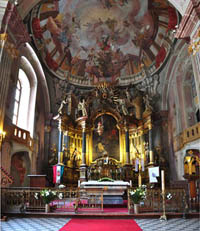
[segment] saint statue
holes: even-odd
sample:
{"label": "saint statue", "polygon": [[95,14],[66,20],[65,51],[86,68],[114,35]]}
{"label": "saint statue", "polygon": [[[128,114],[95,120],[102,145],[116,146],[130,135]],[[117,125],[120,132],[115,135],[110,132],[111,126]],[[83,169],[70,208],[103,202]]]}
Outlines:
{"label": "saint statue", "polygon": [[126,105],[125,99],[120,99],[122,98],[116,100],[119,104],[121,107],[122,112],[124,115],[128,115],[128,111]]}
{"label": "saint statue", "polygon": [[153,111],[153,108],[150,103],[151,98],[150,98],[148,94],[147,94],[143,96],[143,100],[145,105],[145,111]]}
{"label": "saint statue", "polygon": [[82,101],[79,101],[78,106],[78,111],[81,111],[83,117],[87,117],[86,103],[84,98]]}

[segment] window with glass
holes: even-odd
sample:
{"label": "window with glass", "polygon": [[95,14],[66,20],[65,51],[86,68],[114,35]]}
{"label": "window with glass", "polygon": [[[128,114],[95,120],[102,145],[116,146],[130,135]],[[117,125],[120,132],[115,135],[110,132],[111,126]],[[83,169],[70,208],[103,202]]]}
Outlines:
{"label": "window with glass", "polygon": [[28,109],[29,105],[30,93],[30,84],[26,74],[21,68],[19,71],[19,73],[18,78],[15,95],[15,99],[13,115],[13,124],[23,129],[27,130]]}

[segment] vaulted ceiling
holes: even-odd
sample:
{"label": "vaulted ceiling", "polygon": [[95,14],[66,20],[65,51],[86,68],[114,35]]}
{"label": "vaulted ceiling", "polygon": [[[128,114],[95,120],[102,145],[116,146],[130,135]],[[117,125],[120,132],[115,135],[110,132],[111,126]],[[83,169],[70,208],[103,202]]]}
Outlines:
{"label": "vaulted ceiling", "polygon": [[87,0],[67,0],[53,1],[49,0],[38,4],[32,9],[29,21],[29,29],[33,36],[33,42],[39,56],[44,65],[50,70],[52,76],[62,80],[66,80],[71,83],[80,86],[92,87],[101,82],[115,83],[116,85],[123,86],[140,82],[146,78],[160,72],[164,65],[175,41],[172,31],[179,21],[179,15],[173,7],[169,5],[168,1],[152,0]]}

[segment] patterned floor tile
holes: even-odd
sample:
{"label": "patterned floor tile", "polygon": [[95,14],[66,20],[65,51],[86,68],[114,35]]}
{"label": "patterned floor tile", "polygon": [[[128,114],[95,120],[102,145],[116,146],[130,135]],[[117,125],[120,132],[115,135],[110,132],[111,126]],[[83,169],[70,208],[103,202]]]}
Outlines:
{"label": "patterned floor tile", "polygon": [[[1,230],[4,231],[57,231],[67,223],[70,219],[68,218],[9,218],[7,222],[2,222],[1,225]],[[143,231],[196,231],[200,231],[200,220],[198,219],[170,219],[166,221],[161,221],[158,219],[134,219]]]}

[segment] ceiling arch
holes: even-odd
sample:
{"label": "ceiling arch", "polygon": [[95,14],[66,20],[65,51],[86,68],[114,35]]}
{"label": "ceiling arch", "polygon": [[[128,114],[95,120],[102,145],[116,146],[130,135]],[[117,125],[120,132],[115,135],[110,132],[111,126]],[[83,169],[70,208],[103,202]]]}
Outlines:
{"label": "ceiling arch", "polygon": [[182,16],[183,16],[185,12],[190,1],[191,0],[178,0],[180,1],[174,0],[168,0],[179,12]]}

